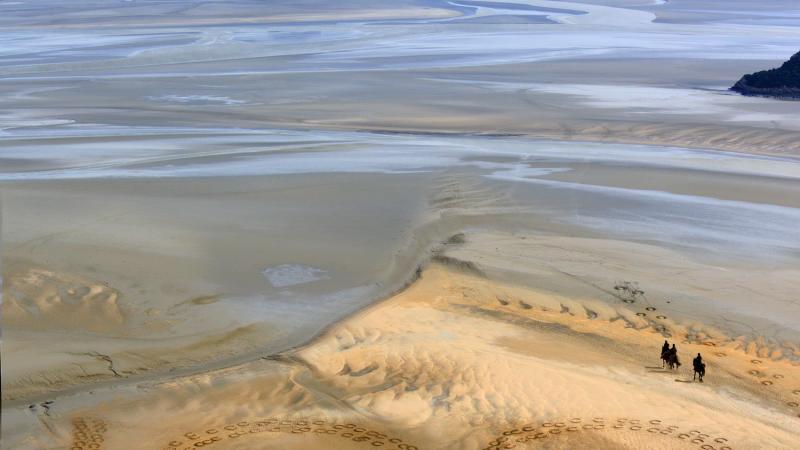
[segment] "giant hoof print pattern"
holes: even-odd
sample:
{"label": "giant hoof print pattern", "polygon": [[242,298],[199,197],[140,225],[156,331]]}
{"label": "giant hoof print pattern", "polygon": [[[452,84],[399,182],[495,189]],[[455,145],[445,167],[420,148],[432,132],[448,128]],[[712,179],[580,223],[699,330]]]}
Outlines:
{"label": "giant hoof print pattern", "polygon": [[521,427],[507,430],[486,445],[483,450],[492,450],[511,449],[519,447],[525,448],[527,443],[534,445],[537,441],[557,439],[571,434],[609,432],[646,433],[658,437],[685,441],[687,448],[693,447],[704,450],[733,450],[725,436],[712,436],[699,430],[682,431],[677,425],[666,425],[660,419],[644,420],[625,418],[607,419],[603,417],[596,417],[591,419],[572,418],[561,421],[551,421],[525,425]]}
{"label": "giant hoof print pattern", "polygon": [[[632,304],[645,299],[644,292],[640,289],[636,283],[624,282],[615,286],[614,289],[621,292],[617,297],[625,303]],[[783,374],[772,374],[773,380],[765,379],[761,379],[768,376],[766,372],[754,369],[746,372],[755,377],[757,382],[764,388],[768,389],[775,385],[778,381],[785,378]],[[688,343],[701,344],[713,348],[723,344],[709,340],[698,340],[688,339],[683,342]],[[651,321],[650,324],[656,331],[667,335],[672,331],[662,324],[656,323]],[[800,408],[800,402],[794,401],[785,401],[786,406],[793,408]],[[714,356],[721,358],[727,357],[726,352],[718,351],[713,353]],[[764,361],[757,359],[751,359],[750,363],[757,366],[762,365]],[[646,312],[639,311],[634,314],[639,317],[649,317]],[[657,311],[657,308],[653,306],[648,306],[643,309],[649,312]],[[666,321],[667,317],[663,315],[655,315],[656,319]],[[793,391],[793,394],[800,395],[800,389]],[[797,417],[800,417],[800,413],[797,413]]]}
{"label": "giant hoof print pattern", "polygon": [[418,450],[418,447],[405,442],[401,439],[382,432],[352,423],[338,423],[322,419],[293,419],[269,418],[255,421],[243,421],[218,427],[210,428],[201,431],[184,433],[181,437],[171,441],[162,449],[167,450],[195,450],[199,448],[205,448],[226,441],[267,433],[301,436],[309,435],[321,438],[350,442],[354,448],[366,448],[400,450]]}
{"label": "giant hoof print pattern", "polygon": [[90,418],[83,418],[79,417],[72,420],[73,432],[69,450],[98,450],[103,449],[104,435],[107,430],[107,425],[102,419]]}
{"label": "giant hoof print pattern", "polygon": [[[765,371],[753,369],[748,371],[748,374],[752,375],[764,387],[768,388],[778,383],[786,378],[783,374],[775,373],[771,375],[772,379],[762,379],[769,377],[769,373]],[[785,405],[796,410],[800,408],[800,402],[792,400],[785,401]],[[757,366],[763,363],[760,359],[752,359],[750,363]],[[800,396],[800,389],[795,389],[790,392],[796,396]],[[800,417],[800,413],[797,413],[797,417]]]}

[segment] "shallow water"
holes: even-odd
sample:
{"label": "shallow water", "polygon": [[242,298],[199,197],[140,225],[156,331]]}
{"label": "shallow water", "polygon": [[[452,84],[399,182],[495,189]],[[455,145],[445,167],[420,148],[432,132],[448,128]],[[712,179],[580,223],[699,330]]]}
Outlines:
{"label": "shallow water", "polygon": [[[513,205],[512,213],[537,216],[542,221],[567,223],[601,234],[629,240],[653,241],[697,255],[710,251],[724,257],[735,255],[756,260],[796,258],[800,245],[796,224],[800,218],[800,163],[792,159],[719,152],[623,144],[564,143],[515,138],[397,135],[351,132],[279,131],[232,134],[211,130],[204,137],[179,134],[170,137],[153,136],[143,141],[130,142],[116,136],[100,142],[85,142],[79,137],[47,138],[48,144],[22,141],[5,149],[6,167],[0,178],[12,190],[16,182],[28,186],[47,181],[176,179],[199,179],[218,178],[227,182],[238,177],[296,176],[300,185],[314,183],[314,174],[381,174],[388,177],[421,176],[431,181],[415,194],[409,192],[410,202],[424,205],[427,200],[420,194],[437,191],[435,180],[454,170],[511,194],[513,202],[509,204],[490,198],[467,199],[464,208],[482,206],[473,212],[493,216]],[[302,219],[310,212],[300,205],[280,217],[287,223]],[[663,179],[653,185],[655,175]],[[292,239],[305,239],[301,233]]]}

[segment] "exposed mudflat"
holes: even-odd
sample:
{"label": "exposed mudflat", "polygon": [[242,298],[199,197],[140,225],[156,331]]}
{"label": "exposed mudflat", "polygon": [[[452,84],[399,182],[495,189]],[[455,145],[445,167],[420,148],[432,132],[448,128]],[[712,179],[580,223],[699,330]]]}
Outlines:
{"label": "exposed mudflat", "polygon": [[[741,74],[775,65],[797,51],[800,29],[793,2],[714,1],[543,1],[348,1],[335,3],[170,1],[94,3],[0,1],[0,182],[3,289],[2,445],[17,449],[358,448],[795,448],[800,414],[800,284],[800,103],[739,96],[726,90]],[[683,367],[662,370],[658,351],[665,337],[678,345]],[[704,384],[692,380],[690,359],[701,351],[709,369]]]}

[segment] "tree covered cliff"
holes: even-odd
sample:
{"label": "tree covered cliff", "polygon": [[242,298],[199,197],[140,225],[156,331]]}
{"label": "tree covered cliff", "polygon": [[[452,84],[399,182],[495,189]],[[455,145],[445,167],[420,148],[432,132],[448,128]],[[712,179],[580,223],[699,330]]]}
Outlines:
{"label": "tree covered cliff", "polygon": [[800,99],[800,52],[798,52],[778,68],[766,70],[743,76],[731,89],[744,95],[763,96],[792,99]]}

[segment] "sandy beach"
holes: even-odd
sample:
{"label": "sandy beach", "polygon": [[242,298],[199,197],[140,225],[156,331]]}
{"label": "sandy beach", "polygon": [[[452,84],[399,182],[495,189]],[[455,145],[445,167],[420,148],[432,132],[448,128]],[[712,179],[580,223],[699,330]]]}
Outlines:
{"label": "sandy beach", "polygon": [[[775,66],[799,49],[800,11],[793,2],[581,0],[474,1],[214,2],[183,1],[59,3],[0,0],[0,228],[2,267],[2,448],[17,449],[489,449],[795,449],[800,441],[800,103],[740,96],[726,89],[743,74]],[[677,345],[682,366],[663,368],[659,350],[665,339]],[[693,378],[692,358],[700,352],[708,368],[703,384]]]}

